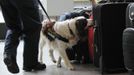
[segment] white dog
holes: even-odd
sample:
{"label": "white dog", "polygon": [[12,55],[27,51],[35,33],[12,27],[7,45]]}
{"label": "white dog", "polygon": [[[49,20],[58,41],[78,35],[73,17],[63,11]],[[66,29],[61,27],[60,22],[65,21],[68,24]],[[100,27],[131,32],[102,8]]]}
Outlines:
{"label": "white dog", "polygon": [[[49,32],[48,32],[44,34],[42,30],[40,36],[40,38],[39,49],[40,47],[39,51],[40,49],[39,54],[39,61],[42,62],[43,48],[45,44],[48,44],[49,48],[49,50],[50,56],[53,62],[56,63],[56,61],[53,54],[53,50],[54,50],[58,51],[59,55],[59,58],[57,63],[57,67],[60,67],[61,65],[61,60],[62,58],[67,69],[68,68],[70,70],[74,70],[74,68],[71,64],[68,58],[65,50],[70,47],[71,47],[77,43],[80,38],[80,37],[82,34],[82,33],[87,26],[91,25],[92,21],[89,19],[87,19],[83,17],[75,17],[77,18],[67,20],[60,22],[56,21],[58,22],[55,22],[52,28],[53,30],[56,34],[56,37],[52,32],[52,34]],[[48,21],[49,20],[45,20],[43,21],[43,25],[42,27],[46,26]],[[50,36],[47,36],[48,35]]]}

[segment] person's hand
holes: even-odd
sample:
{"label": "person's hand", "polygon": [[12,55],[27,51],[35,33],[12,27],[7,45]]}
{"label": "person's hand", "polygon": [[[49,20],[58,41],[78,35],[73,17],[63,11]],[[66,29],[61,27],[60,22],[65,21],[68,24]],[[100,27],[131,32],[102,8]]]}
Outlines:
{"label": "person's hand", "polygon": [[55,21],[47,21],[46,25],[48,29],[49,28],[50,28],[54,25]]}

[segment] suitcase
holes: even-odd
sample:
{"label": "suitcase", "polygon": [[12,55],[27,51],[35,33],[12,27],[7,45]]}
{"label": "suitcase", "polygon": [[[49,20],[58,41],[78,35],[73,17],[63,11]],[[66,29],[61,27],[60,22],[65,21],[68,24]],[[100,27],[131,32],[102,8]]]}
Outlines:
{"label": "suitcase", "polygon": [[[93,63],[94,53],[93,54],[94,48],[94,42],[93,44],[94,40],[94,26],[92,26],[88,28],[88,45],[89,49],[88,47],[89,51],[89,55],[91,62],[92,63]],[[91,15],[90,18],[91,19],[93,20],[93,15]]]}
{"label": "suitcase", "polygon": [[105,73],[111,73],[122,72],[126,72],[126,70],[124,64],[123,54],[122,43],[122,35],[123,31],[125,28],[125,20],[126,8],[128,4],[129,3],[107,3],[103,4],[99,4],[93,7],[93,12],[95,28],[94,37],[94,65],[99,67],[102,74]]}
{"label": "suitcase", "polygon": [[126,29],[124,29],[123,36],[123,52],[125,65],[128,70],[130,73],[130,75],[134,75],[134,24],[133,19],[134,21],[134,13],[133,15],[134,11],[134,3],[130,3],[127,8],[126,13]]}
{"label": "suitcase", "polygon": [[123,48],[124,62],[126,67],[130,73],[132,72],[132,74],[129,75],[134,75],[134,28],[126,28],[123,33]]}
{"label": "suitcase", "polygon": [[92,26],[93,27],[89,27],[88,32],[88,42],[89,44],[88,45],[89,49],[88,47],[89,51],[89,56],[92,63],[93,63],[94,59],[93,61],[94,56],[94,52],[93,54],[94,48],[94,42],[93,44],[94,38],[94,27]]}

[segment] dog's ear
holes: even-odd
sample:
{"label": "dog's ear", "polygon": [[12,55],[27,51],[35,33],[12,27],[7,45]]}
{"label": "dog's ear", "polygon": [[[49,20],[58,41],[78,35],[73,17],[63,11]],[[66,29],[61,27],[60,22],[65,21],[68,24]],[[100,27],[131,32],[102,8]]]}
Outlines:
{"label": "dog's ear", "polygon": [[42,21],[42,26],[46,26],[47,20],[48,19],[46,19]]}
{"label": "dog's ear", "polygon": [[87,19],[80,19],[76,20],[76,24],[75,22],[77,28],[79,29],[77,30],[81,30],[82,28],[82,30],[86,27],[88,22],[87,23]]}
{"label": "dog's ear", "polygon": [[78,31],[78,35],[82,37],[83,36],[85,35],[85,26],[86,28],[88,21],[87,23],[87,19],[83,18],[84,19],[80,19],[76,20],[76,23],[75,24]]}

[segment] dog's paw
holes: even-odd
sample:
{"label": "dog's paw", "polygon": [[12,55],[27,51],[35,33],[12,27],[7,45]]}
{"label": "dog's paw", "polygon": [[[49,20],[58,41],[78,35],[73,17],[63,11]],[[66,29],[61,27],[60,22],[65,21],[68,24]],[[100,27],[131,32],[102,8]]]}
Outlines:
{"label": "dog's paw", "polygon": [[62,67],[61,64],[57,64],[57,67],[60,68]]}
{"label": "dog's paw", "polygon": [[68,67],[69,70],[74,70],[76,69],[72,66],[73,67]]}

